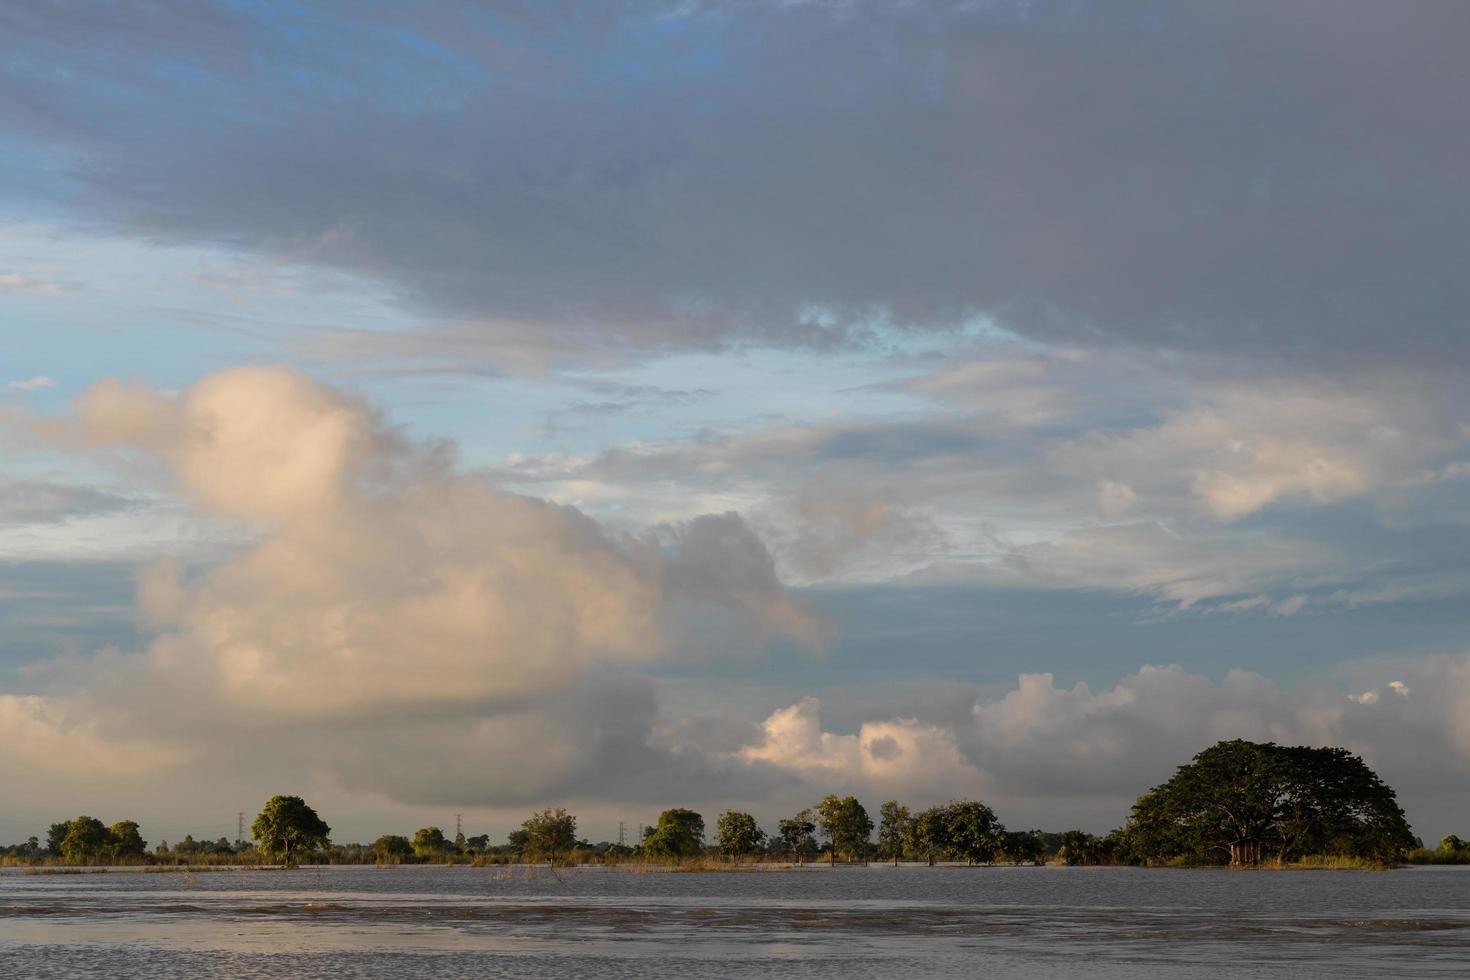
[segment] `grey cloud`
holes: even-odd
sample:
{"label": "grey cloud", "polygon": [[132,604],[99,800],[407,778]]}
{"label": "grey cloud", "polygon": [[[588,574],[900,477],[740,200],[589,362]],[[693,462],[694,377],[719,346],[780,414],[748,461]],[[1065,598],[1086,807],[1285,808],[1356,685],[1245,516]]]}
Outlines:
{"label": "grey cloud", "polygon": [[325,7],[266,23],[246,13],[148,4],[110,18],[79,17],[63,3],[7,12],[6,124],[62,157],[70,183],[51,189],[52,207],[156,240],[219,242],[386,279],[419,307],[466,320],[469,331],[547,336],[549,346],[596,351],[720,346],[733,340],[821,345],[853,340],[875,325],[946,326],[983,314],[1033,336],[1312,356],[1404,355],[1462,360],[1469,349],[1458,315],[1470,298],[1461,270],[1470,201],[1460,177],[1470,138],[1456,120],[1470,71],[1461,49],[1470,13],[1461,2],[1137,3],[644,5],[613,13],[547,5],[484,19],[475,5]]}
{"label": "grey cloud", "polygon": [[401,729],[377,729],[346,739],[323,735],[319,763],[324,771],[352,790],[379,793],[403,803],[453,805],[546,805],[580,800],[696,804],[724,798],[760,799],[794,780],[771,767],[745,765],[729,755],[754,728],[748,723],[731,728],[721,746],[706,746],[680,737],[687,726],[668,727],[649,680],[636,677],[599,679],[516,713],[479,719],[457,719],[444,724],[420,721]]}

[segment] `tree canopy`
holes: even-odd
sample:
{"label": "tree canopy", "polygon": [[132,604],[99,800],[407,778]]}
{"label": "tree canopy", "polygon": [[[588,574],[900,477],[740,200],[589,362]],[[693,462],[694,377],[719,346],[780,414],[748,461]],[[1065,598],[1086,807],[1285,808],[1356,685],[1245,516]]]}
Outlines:
{"label": "tree canopy", "polygon": [[534,814],[522,823],[522,831],[524,835],[522,850],[526,853],[554,861],[558,855],[567,853],[577,846],[576,819],[564,808],[548,808]]}
{"label": "tree canopy", "polygon": [[413,836],[410,843],[413,853],[420,858],[426,858],[444,854],[449,850],[450,846],[449,842],[442,830],[437,827],[420,828]]}
{"label": "tree canopy", "polygon": [[755,818],[750,814],[738,811],[726,811],[719,816],[716,826],[718,845],[721,852],[727,859],[757,852],[764,846],[766,835],[759,827]]}
{"label": "tree canopy", "polygon": [[891,858],[896,866],[900,858],[908,848],[913,830],[913,818],[908,807],[900,804],[895,800],[889,800],[880,805],[880,818],[878,836],[878,845],[880,854]]}
{"label": "tree canopy", "polygon": [[96,860],[109,849],[111,842],[107,827],[98,819],[83,815],[71,821],[67,826],[67,831],[60,844],[60,852],[66,860],[73,863],[83,863]]}
{"label": "tree canopy", "polygon": [[857,858],[866,859],[873,823],[865,808],[852,796],[841,798],[830,794],[817,807],[818,825],[828,840],[831,850],[831,859],[834,864],[838,855],[844,855],[850,860]]}
{"label": "tree canopy", "polygon": [[642,844],[649,853],[677,857],[689,857],[698,855],[703,850],[705,829],[703,817],[697,812],[682,807],[662,811],[656,826]]}
{"label": "tree canopy", "polygon": [[1201,863],[1250,863],[1269,858],[1284,862],[1308,855],[1352,856],[1390,862],[1400,860],[1415,841],[1393,792],[1360,758],[1341,748],[1282,747],[1275,744],[1233,740],[1221,742],[1199,753],[1166,782],[1139,797],[1123,835],[1132,857],[1148,861],[1183,860]]}
{"label": "tree canopy", "polygon": [[782,849],[792,860],[801,861],[809,858],[817,853],[815,834],[817,829],[812,811],[808,809],[804,809],[791,818],[779,820],[777,838]]}
{"label": "tree canopy", "polygon": [[408,838],[401,835],[382,835],[373,843],[372,848],[377,861],[385,863],[400,863],[414,855],[414,850]]}
{"label": "tree canopy", "polygon": [[269,857],[281,859],[288,867],[294,865],[298,856],[329,844],[330,828],[300,796],[277,795],[271,798],[251,825],[252,836],[259,842],[261,851]]}

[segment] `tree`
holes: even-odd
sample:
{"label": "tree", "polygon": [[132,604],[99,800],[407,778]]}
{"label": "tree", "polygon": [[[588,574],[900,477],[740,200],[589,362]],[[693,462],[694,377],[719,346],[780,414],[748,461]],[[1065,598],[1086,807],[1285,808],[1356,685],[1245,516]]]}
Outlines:
{"label": "tree", "polygon": [[1399,861],[1415,841],[1393,793],[1359,758],[1340,748],[1285,747],[1233,739],[1210,746],[1180,768],[1171,779],[1140,796],[1121,835],[1134,858],[1146,861],[1181,860],[1202,863],[1252,864],[1272,855],[1279,863],[1313,853],[1361,857],[1387,862]]}
{"label": "tree", "polygon": [[656,828],[645,838],[644,847],[648,853],[673,857],[692,857],[702,852],[704,845],[705,824],[702,816],[697,812],[682,808],[674,808],[661,812]]}
{"label": "tree", "polygon": [[1000,836],[1000,853],[1008,860],[1017,865],[1027,863],[1040,864],[1045,851],[1045,845],[1040,831],[1005,831]]}
{"label": "tree", "polygon": [[379,863],[399,863],[414,855],[414,849],[408,838],[400,835],[382,835],[371,845],[376,859]]}
{"label": "tree", "polygon": [[1296,859],[1308,854],[1335,854],[1363,857],[1389,863],[1400,861],[1416,843],[1392,790],[1359,758],[1343,748],[1277,747],[1276,751],[1283,756],[1286,773],[1286,791],[1278,807],[1276,846],[1278,860]]}
{"label": "tree", "polygon": [[736,811],[726,811],[717,818],[717,836],[721,853],[728,859],[756,852],[763,847],[766,835],[759,827],[754,817],[747,813]]}
{"label": "tree", "polygon": [[847,856],[849,861],[861,856],[865,861],[873,824],[865,809],[853,796],[841,798],[830,794],[817,806],[818,824],[831,845],[831,862],[834,866],[839,852]]}
{"label": "tree", "polygon": [[576,819],[563,808],[547,808],[533,815],[523,822],[522,829],[526,837],[522,849],[524,853],[554,862],[557,856],[571,851],[576,845]]}
{"label": "tree", "polygon": [[411,841],[411,846],[414,854],[420,858],[428,858],[443,854],[449,849],[449,843],[441,829],[437,827],[428,827],[417,830]]}
{"label": "tree", "polygon": [[951,833],[948,807],[934,806],[923,811],[913,818],[912,833],[913,849],[925,858],[929,866],[933,866],[938,858],[947,856],[951,845]]}
{"label": "tree", "polygon": [[1106,863],[1106,850],[1101,839],[1094,835],[1081,830],[1073,830],[1063,833],[1058,853],[1065,865],[1070,866],[1095,865]]}
{"label": "tree", "polygon": [[1000,835],[1005,831],[991,808],[979,801],[961,801],[950,803],[947,809],[949,848],[971,865],[993,862],[1000,845]]}
{"label": "tree", "polygon": [[53,856],[62,856],[62,844],[70,829],[70,821],[65,821],[51,824],[47,831],[46,851]]}
{"label": "tree", "polygon": [[777,837],[783,850],[790,855],[792,861],[800,863],[814,855],[818,851],[815,838],[816,826],[811,809],[804,809],[790,819],[779,820]]}
{"label": "tree", "polygon": [[70,863],[83,863],[97,860],[109,847],[110,841],[107,828],[101,821],[89,816],[82,815],[67,823],[67,830],[60,844],[61,855]]}
{"label": "tree", "polygon": [[270,799],[251,825],[252,837],[259,842],[261,852],[270,858],[279,858],[286,867],[295,867],[297,855],[311,852],[329,844],[330,828],[300,796],[277,795]]}
{"label": "tree", "polygon": [[112,852],[115,858],[140,858],[146,853],[146,842],[141,838],[138,824],[130,819],[116,822],[109,830]]}
{"label": "tree", "polygon": [[912,837],[913,819],[908,807],[900,805],[895,799],[881,803],[878,842],[880,854],[891,856],[896,868]]}

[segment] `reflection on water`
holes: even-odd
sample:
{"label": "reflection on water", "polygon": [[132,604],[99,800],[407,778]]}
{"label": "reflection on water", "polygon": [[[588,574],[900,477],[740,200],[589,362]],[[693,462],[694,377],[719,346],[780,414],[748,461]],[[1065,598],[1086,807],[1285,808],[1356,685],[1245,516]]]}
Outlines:
{"label": "reflection on water", "polygon": [[292,872],[38,876],[0,872],[0,976],[51,977],[544,977],[548,976],[729,977],[1090,977],[1350,977],[1470,976],[1470,869],[1415,869],[1384,873],[1170,871],[1047,868],[937,869],[878,867],[733,874],[636,874],[526,869],[410,868],[310,868]]}

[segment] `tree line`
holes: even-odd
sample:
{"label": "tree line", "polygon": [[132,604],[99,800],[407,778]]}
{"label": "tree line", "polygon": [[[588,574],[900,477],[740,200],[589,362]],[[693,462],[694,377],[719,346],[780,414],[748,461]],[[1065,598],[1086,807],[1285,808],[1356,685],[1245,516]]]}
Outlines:
{"label": "tree line", "polygon": [[492,844],[488,835],[447,837],[440,827],[424,827],[410,835],[383,835],[370,844],[332,845],[329,827],[300,796],[274,796],[251,824],[252,841],[183,842],[149,851],[136,822],[127,819],[108,826],[88,815],[50,826],[44,847],[37,837],[0,851],[20,860],[60,859],[72,863],[200,862],[387,863],[467,861],[472,863],[779,860],[802,864],[824,859],[832,864],[874,861],[985,864],[1185,864],[1189,865],[1287,863],[1322,855],[1391,865],[1409,859],[1447,863],[1470,860],[1470,847],[1451,835],[1436,852],[1425,851],[1410,830],[1394,794],[1360,758],[1341,748],[1308,748],[1230,740],[1203,750],[1165,782],[1139,796],[1125,825],[1102,837],[1078,830],[1061,833],[1007,829],[984,801],[964,799],[916,810],[891,799],[879,805],[877,823],[856,797],[832,795],[765,830],[750,813],[730,809],[716,817],[711,841],[703,814],[687,808],[667,808],[635,843],[590,842],[578,836],[576,818],[562,807],[532,813],[503,843]]}

